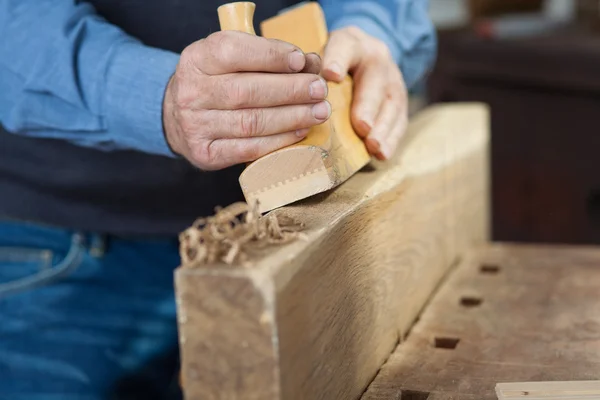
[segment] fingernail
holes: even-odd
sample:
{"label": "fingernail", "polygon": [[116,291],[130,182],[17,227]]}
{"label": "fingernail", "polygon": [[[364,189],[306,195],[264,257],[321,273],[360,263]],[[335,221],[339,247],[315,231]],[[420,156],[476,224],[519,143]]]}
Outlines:
{"label": "fingernail", "polygon": [[328,90],[327,86],[324,80],[322,79],[318,79],[310,84],[309,89],[310,97],[313,99],[322,99],[326,98]]}
{"label": "fingernail", "polygon": [[304,128],[296,131],[295,133],[297,137],[302,138],[306,137],[308,133],[310,130],[310,128]]}
{"label": "fingernail", "polygon": [[339,77],[342,77],[342,71],[341,66],[337,63],[332,63],[328,68],[328,69]]}
{"label": "fingernail", "polygon": [[360,119],[360,121],[363,126],[368,133],[372,128],[373,126],[373,122],[371,118],[365,117]]}
{"label": "fingernail", "polygon": [[297,50],[296,50],[289,55],[289,66],[291,70],[295,71],[299,71],[303,69],[305,64],[305,58],[304,54]]}
{"label": "fingernail", "polygon": [[379,141],[370,137],[365,140],[366,147],[367,145],[367,149],[371,154],[375,155],[380,152],[380,146]]}
{"label": "fingernail", "polygon": [[325,120],[330,117],[331,111],[331,106],[327,101],[323,101],[323,102],[318,103],[312,107],[312,113],[315,118],[319,120]]}

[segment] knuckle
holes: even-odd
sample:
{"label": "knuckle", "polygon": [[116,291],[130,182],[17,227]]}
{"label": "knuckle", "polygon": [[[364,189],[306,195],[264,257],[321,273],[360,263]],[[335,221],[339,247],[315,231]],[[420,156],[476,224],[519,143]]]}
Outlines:
{"label": "knuckle", "polygon": [[190,106],[193,100],[196,108],[208,108],[208,106],[213,100],[215,96],[214,85],[209,80],[206,80],[198,85],[199,89],[194,93],[193,97],[190,102]]}
{"label": "knuckle", "polygon": [[300,51],[302,52],[300,48],[288,42],[278,39],[266,39],[265,44],[266,51],[265,52],[267,62],[279,62],[284,63],[287,67],[289,53],[293,51]]}
{"label": "knuckle", "polygon": [[296,129],[307,127],[311,127],[318,123],[318,122],[313,113],[312,108],[312,104],[307,106],[299,107],[293,115],[292,120],[292,126]]}
{"label": "knuckle", "polygon": [[227,102],[234,108],[242,108],[251,106],[253,102],[253,88],[251,82],[244,82],[243,85],[240,81],[236,81],[232,79],[226,79],[223,83],[223,93],[225,97]]}
{"label": "knuckle", "polygon": [[301,100],[304,98],[308,98],[308,88],[310,84],[309,80],[300,76],[293,76],[291,80],[285,84],[281,86],[280,90],[283,98],[286,102],[291,103]]}
{"label": "knuckle", "polygon": [[178,72],[182,75],[186,75],[190,71],[201,71],[204,63],[203,62],[204,58],[200,56],[206,53],[205,49],[206,47],[205,43],[207,39],[201,39],[185,47],[181,53],[180,56],[177,68],[177,72]]}
{"label": "knuckle", "polygon": [[201,146],[190,146],[190,152],[193,163],[200,166],[204,167],[207,165],[206,160],[205,154],[206,154],[204,145],[199,145]]}
{"label": "knuckle", "polygon": [[211,83],[207,77],[201,74],[187,74],[180,70],[175,72],[176,83],[172,87],[172,98],[177,107],[185,109],[191,109],[194,104],[199,105],[206,104],[206,100],[210,100],[211,92]]}
{"label": "knuckle", "polygon": [[375,51],[376,51],[383,54],[389,54],[389,50],[386,44],[380,40],[375,38],[373,38],[371,45]]}
{"label": "knuckle", "polygon": [[241,157],[246,161],[252,161],[257,159],[261,157],[262,153],[260,149],[262,144],[265,140],[266,139],[261,139],[258,144],[255,144],[245,147],[242,151]]}
{"label": "knuckle", "polygon": [[284,54],[276,47],[278,46],[269,46],[267,50],[267,57],[265,57],[269,60],[274,60],[283,62],[284,61],[288,61],[284,59]]}
{"label": "knuckle", "polygon": [[211,170],[215,169],[221,156],[221,151],[219,146],[215,145],[215,141],[210,140],[206,140],[191,146],[192,151],[191,152],[192,158],[195,164],[206,170]]}
{"label": "knuckle", "polygon": [[264,113],[259,110],[255,109],[246,109],[241,111],[239,123],[240,124],[239,129],[243,137],[252,137],[257,136],[264,132],[265,126],[265,122]]}
{"label": "knuckle", "polygon": [[350,26],[349,26],[345,29],[347,33],[348,34],[355,39],[359,40],[362,36],[363,32],[359,27],[352,25]]}
{"label": "knuckle", "polygon": [[221,31],[210,34],[202,41],[207,49],[217,49],[223,45],[228,41],[228,36],[229,36],[227,31]]}
{"label": "knuckle", "polygon": [[391,52],[387,45],[382,41],[376,38],[371,38],[368,45],[366,48],[369,54],[373,57],[379,61],[390,60],[392,59]]}
{"label": "knuckle", "polygon": [[235,47],[235,42],[231,38],[231,32],[225,31],[221,31],[212,34],[205,39],[205,51],[212,59],[220,61],[224,63],[228,63],[235,58],[236,54]]}
{"label": "knuckle", "polygon": [[206,165],[212,166],[216,165],[222,157],[222,147],[217,145],[217,142],[213,140],[207,142],[202,146],[203,150],[203,154],[205,161]]}
{"label": "knuckle", "polygon": [[181,131],[188,142],[192,140],[194,136],[197,132],[196,130],[197,126],[192,120],[187,113],[182,110],[177,110],[176,114],[179,124]]}
{"label": "knuckle", "polygon": [[285,126],[284,131],[292,131],[298,129],[309,128],[321,122],[313,116],[312,109],[312,105],[299,105],[295,106],[290,110],[281,115],[281,123]]}
{"label": "knuckle", "polygon": [[214,118],[210,116],[210,111],[202,111],[180,110],[179,113],[179,121],[180,128],[184,134],[188,143],[191,147],[196,146],[207,138],[211,136],[210,134],[214,129]]}
{"label": "knuckle", "polygon": [[185,66],[189,64],[193,59],[195,54],[195,49],[198,45],[198,43],[193,43],[184,48],[180,55],[179,64],[181,66]]}
{"label": "knuckle", "polygon": [[175,89],[173,94],[173,98],[175,103],[179,109],[188,109],[189,104],[192,100],[191,92],[187,89],[187,85],[180,85]]}
{"label": "knuckle", "polygon": [[[296,77],[292,85],[289,85],[289,96],[294,100],[299,101],[311,99],[310,98],[311,93],[309,89],[314,82],[322,81],[322,83],[326,85],[324,80],[314,75],[308,74],[304,74],[306,75]],[[327,88],[325,85],[325,92],[327,92]]]}
{"label": "knuckle", "polygon": [[283,101],[289,104],[302,102],[311,100],[311,95],[310,86],[313,82],[318,81],[317,75],[308,74],[289,75],[282,84],[278,85],[277,89]]}

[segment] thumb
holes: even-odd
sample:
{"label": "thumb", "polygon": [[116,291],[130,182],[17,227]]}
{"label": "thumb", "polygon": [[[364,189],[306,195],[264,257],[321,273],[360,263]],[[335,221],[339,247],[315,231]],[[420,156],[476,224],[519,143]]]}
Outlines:
{"label": "thumb", "polygon": [[347,74],[350,71],[360,62],[360,41],[356,35],[352,34],[351,28],[346,28],[332,33],[325,47],[322,65],[322,74],[325,79],[337,82],[341,82]]}

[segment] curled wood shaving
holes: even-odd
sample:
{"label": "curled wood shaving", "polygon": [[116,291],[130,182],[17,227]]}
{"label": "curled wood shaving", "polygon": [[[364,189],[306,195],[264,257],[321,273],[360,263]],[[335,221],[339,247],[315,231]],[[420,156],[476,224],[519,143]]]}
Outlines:
{"label": "curled wood shaving", "polygon": [[250,258],[260,250],[270,245],[284,244],[304,237],[300,231],[304,228],[304,225],[285,215],[270,214],[263,217],[258,211],[258,202],[252,205],[242,202],[238,202],[224,208],[217,208],[215,215],[197,220],[187,229],[179,235],[180,243],[180,254],[183,267],[196,267],[204,264],[223,263],[230,265],[237,264],[248,266]]}

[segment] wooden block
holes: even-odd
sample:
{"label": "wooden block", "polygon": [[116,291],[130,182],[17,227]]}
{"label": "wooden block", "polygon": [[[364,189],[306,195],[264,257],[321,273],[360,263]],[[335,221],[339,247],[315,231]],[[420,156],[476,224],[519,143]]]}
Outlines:
{"label": "wooden block", "polygon": [[[305,139],[296,144],[271,153],[249,164],[240,177],[240,184],[245,197],[249,204],[258,199],[261,213],[333,188],[340,184],[369,162],[370,157],[362,141],[353,130],[350,118],[350,108],[352,96],[352,80],[348,77],[341,83],[328,82],[328,100],[332,107],[332,115],[328,121],[312,128]],[[328,37],[325,19],[320,5],[316,2],[309,2],[263,22],[260,27],[264,37],[279,39],[295,44],[305,52],[321,53]],[[218,8],[222,29],[233,29],[254,33],[251,22],[254,9],[254,3],[240,2],[222,6]]]}
{"label": "wooden block", "polygon": [[555,381],[553,382],[528,382],[498,383],[496,386],[496,393],[499,400],[517,399],[540,400],[567,400],[600,399],[600,381]]}
{"label": "wooden block", "polygon": [[306,239],[270,249],[250,266],[212,265],[180,267],[176,272],[176,283],[184,389],[187,399],[300,400],[351,400],[359,397],[398,342],[406,333],[435,288],[459,255],[472,246],[488,239],[488,110],[481,104],[456,104],[433,107],[418,114],[410,124],[407,137],[394,159],[361,171],[336,189],[272,212],[299,220],[306,225]]}

